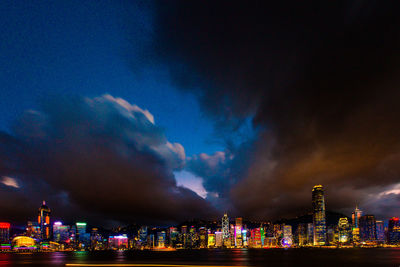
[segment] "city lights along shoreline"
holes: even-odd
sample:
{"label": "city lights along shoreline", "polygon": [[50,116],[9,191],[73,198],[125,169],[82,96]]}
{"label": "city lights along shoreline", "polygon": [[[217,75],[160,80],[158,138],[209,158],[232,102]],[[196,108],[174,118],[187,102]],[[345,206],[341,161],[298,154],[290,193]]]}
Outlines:
{"label": "city lights along shoreline", "polygon": [[98,250],[122,250],[149,249],[156,250],[234,248],[293,248],[310,247],[329,248],[374,247],[400,247],[400,223],[398,217],[393,217],[385,221],[376,219],[374,215],[368,214],[363,215],[363,211],[356,206],[351,218],[347,217],[340,217],[337,223],[327,225],[324,189],[322,185],[315,185],[312,190],[312,221],[292,224],[265,222],[251,222],[247,223],[240,216],[231,221],[226,212],[219,221],[196,223],[196,225],[184,224],[168,227],[151,227],[143,225],[137,225],[129,227],[118,227],[109,231],[98,227],[88,228],[87,222],[77,222],[73,224],[64,224],[60,221],[52,222],[51,217],[52,211],[44,200],[38,211],[37,221],[28,221],[24,232],[17,234],[13,233],[10,222],[0,222],[0,252],[67,251]]}

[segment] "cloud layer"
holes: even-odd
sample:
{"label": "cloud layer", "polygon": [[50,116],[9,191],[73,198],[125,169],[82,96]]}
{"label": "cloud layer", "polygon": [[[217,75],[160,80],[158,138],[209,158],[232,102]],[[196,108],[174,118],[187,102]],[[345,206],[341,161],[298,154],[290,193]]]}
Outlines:
{"label": "cloud layer", "polygon": [[[235,129],[246,118],[254,115],[253,124],[258,136],[248,141],[233,154],[240,159],[222,167],[217,164],[209,171],[210,162],[218,162],[217,155],[199,156],[189,166],[194,172],[203,177],[207,189],[217,191],[228,186],[229,200],[244,216],[270,218],[293,215],[309,209],[312,185],[321,184],[326,186],[328,208],[347,212],[358,203],[368,212],[373,212],[380,216],[399,215],[379,210],[380,203],[385,206],[378,194],[398,183],[400,161],[399,157],[400,141],[400,81],[399,76],[400,21],[397,2],[322,1],[296,2],[278,2],[254,1],[246,4],[229,1],[180,1],[159,6],[157,10],[155,55],[169,66],[176,85],[197,94],[205,111],[221,125],[222,136]],[[394,204],[398,193],[391,195]],[[229,182],[235,176],[233,184]]]}
{"label": "cloud layer", "polygon": [[179,221],[188,218],[213,216],[213,209],[206,201],[190,190],[177,185],[172,171],[181,170],[185,162],[184,148],[178,143],[169,142],[165,136],[163,130],[154,123],[154,118],[150,112],[119,98],[114,98],[110,94],[93,98],[71,97],[50,98],[43,101],[40,111],[27,111],[14,126],[14,134],[1,133],[0,152],[0,176],[17,178],[20,188],[12,187],[11,178],[2,180],[3,187],[0,183],[1,197],[1,209],[8,211],[8,215],[15,214],[10,208],[29,201],[27,206],[18,211],[18,218],[34,216],[41,199],[46,199],[49,206],[53,208],[55,216],[70,219],[89,218],[96,222],[108,220],[131,222],[147,222],[154,223]]}

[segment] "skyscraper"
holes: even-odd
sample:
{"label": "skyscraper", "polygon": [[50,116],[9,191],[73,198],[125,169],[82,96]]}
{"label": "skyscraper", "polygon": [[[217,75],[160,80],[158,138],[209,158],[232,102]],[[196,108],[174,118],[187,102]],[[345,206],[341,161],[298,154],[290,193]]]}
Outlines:
{"label": "skyscraper", "polygon": [[376,240],[379,242],[383,243],[385,240],[385,235],[384,222],[381,220],[377,220],[376,223]]}
{"label": "skyscraper", "polygon": [[227,216],[226,212],[222,218],[222,229],[223,241],[224,245],[228,243],[230,235],[229,221],[228,214]]}
{"label": "skyscraper", "polygon": [[346,243],[350,241],[350,230],[351,228],[347,218],[345,217],[339,219],[338,226],[339,234],[338,238],[340,243]]}
{"label": "skyscraper", "polygon": [[313,223],[307,223],[307,244],[309,245],[313,245],[313,238],[314,234],[313,227]]}
{"label": "skyscraper", "polygon": [[44,202],[43,200],[42,206],[39,208],[38,213],[38,223],[40,227],[40,235],[42,240],[49,240],[51,236],[50,231],[50,217],[51,211],[46,204],[45,200]]}
{"label": "skyscraper", "polygon": [[356,207],[353,213],[352,214],[352,220],[353,228],[359,228],[359,220],[362,215],[362,211],[356,206]]}
{"label": "skyscraper", "polygon": [[360,236],[360,240],[364,242],[369,241],[375,241],[376,239],[376,230],[375,219],[374,215],[365,215],[360,217],[359,222]]}
{"label": "skyscraper", "polygon": [[307,241],[307,236],[306,225],[304,223],[300,223],[297,228],[297,232],[296,230],[298,243],[299,246],[303,246],[306,245]]}
{"label": "skyscraper", "polygon": [[62,222],[54,222],[53,227],[53,241],[58,242],[66,242],[69,238],[69,233],[70,231],[69,226],[63,225]]}
{"label": "skyscraper", "polygon": [[313,221],[314,235],[313,242],[314,246],[318,246],[325,245],[326,243],[326,227],[325,208],[324,193],[323,186],[321,185],[316,185],[313,187],[312,194],[313,216]]}
{"label": "skyscraper", "polygon": [[241,247],[243,246],[242,231],[242,225],[243,219],[241,218],[236,218],[235,221],[235,235],[236,247]]}
{"label": "skyscraper", "polygon": [[0,244],[8,244],[10,240],[9,241],[10,224],[11,223],[4,222],[0,222]]}
{"label": "skyscraper", "polygon": [[397,217],[393,217],[389,220],[388,227],[388,243],[391,244],[400,244],[400,225],[399,218]]}

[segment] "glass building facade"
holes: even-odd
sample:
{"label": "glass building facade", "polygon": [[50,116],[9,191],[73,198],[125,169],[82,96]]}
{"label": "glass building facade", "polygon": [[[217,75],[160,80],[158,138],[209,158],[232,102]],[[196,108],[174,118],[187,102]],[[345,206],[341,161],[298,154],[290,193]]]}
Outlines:
{"label": "glass building facade", "polygon": [[319,246],[326,245],[326,227],[325,206],[324,193],[323,186],[321,185],[316,185],[313,187],[312,194],[313,218],[313,225],[314,235],[313,242],[314,246]]}
{"label": "glass building facade", "polygon": [[375,241],[376,241],[376,221],[374,216],[372,215],[365,215],[360,217],[359,222],[360,235],[360,239],[362,242]]}

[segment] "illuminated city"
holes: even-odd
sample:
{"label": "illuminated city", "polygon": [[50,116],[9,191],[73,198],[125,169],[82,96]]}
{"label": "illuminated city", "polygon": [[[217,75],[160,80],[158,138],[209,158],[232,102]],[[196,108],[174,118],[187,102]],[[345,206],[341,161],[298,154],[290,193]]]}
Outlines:
{"label": "illuminated city", "polygon": [[340,266],[400,266],[400,1],[337,0],[333,1],[308,0],[1,0],[0,10],[0,266],[92,266],[183,267]]}
{"label": "illuminated city", "polygon": [[356,206],[351,218],[347,217],[341,217],[336,224],[329,224],[326,219],[326,212],[324,190],[323,185],[316,185],[312,190],[312,219],[308,222],[298,222],[294,224],[249,221],[247,224],[243,217],[229,218],[226,212],[219,221],[192,221],[193,225],[189,223],[168,227],[136,226],[134,231],[128,231],[121,226],[111,231],[100,232],[98,228],[94,227],[88,228],[87,222],[78,222],[66,225],[59,221],[52,222],[51,217],[51,210],[44,200],[38,211],[38,222],[27,222],[26,231],[21,235],[14,235],[10,222],[0,222],[1,252],[66,251],[103,250],[165,250],[188,249],[212,249],[223,248],[227,249],[242,248],[301,248],[309,247],[328,248],[347,248],[400,247],[400,225],[398,216],[383,220],[376,220],[375,215],[365,214]]}

